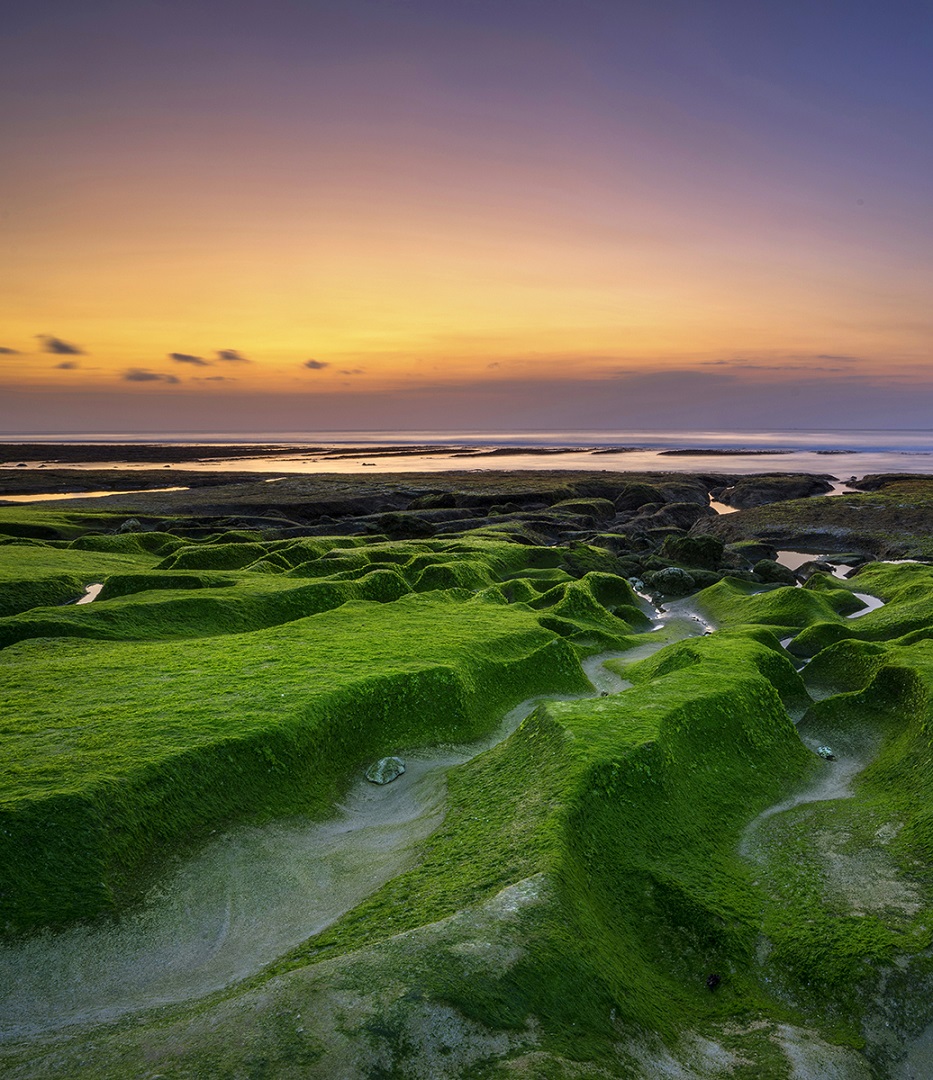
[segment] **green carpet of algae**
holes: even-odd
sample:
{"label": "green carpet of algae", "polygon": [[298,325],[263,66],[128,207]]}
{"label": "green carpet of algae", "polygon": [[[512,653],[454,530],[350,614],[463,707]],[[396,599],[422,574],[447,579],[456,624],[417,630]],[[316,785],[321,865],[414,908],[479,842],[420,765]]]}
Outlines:
{"label": "green carpet of algae", "polygon": [[[847,583],[817,575],[805,589],[759,588],[728,579],[697,594],[695,608],[721,629],[706,637],[670,644],[646,660],[617,666],[634,687],[609,697],[541,704],[507,741],[449,774],[448,813],[414,867],[251,982],[213,998],[83,1036],[5,1052],[12,1075],[136,1076],[223,1076],[653,1076],[670,1059],[684,1076],[798,1077],[783,1031],[806,1032],[847,1076],[891,1075],[901,1045],[931,1021],[918,994],[932,976],[933,755],[929,729],[933,682],[933,569],[877,564]],[[6,922],[14,929],[64,922],[129,903],[165,848],[235,819],[296,812],[323,814],[361,763],[407,745],[477,737],[523,696],[581,690],[580,655],[637,644],[646,621],[622,578],[569,565],[559,550],[490,540],[284,542],[217,538],[156,551],[73,538],[34,555],[43,571],[104,581],[103,599],[83,608],[37,607],[1,619],[5,775],[3,797]],[[831,766],[811,752],[811,736],[866,756],[849,798],[806,804],[763,821],[749,855],[747,833],[762,811],[807,790]],[[835,887],[846,852],[887,862],[874,876],[901,889],[875,903]],[[413,1020],[456,1015],[460,1046],[427,1074]],[[489,922],[485,912],[530,881],[538,897]],[[801,676],[777,639],[788,635],[817,655]],[[881,597],[886,606],[854,620],[857,590]],[[341,1012],[340,1001],[369,994],[367,1008]],[[288,1010],[300,1004],[320,1018],[297,1024]],[[690,1041],[699,1032],[719,1049],[703,1056]],[[0,546],[10,564],[35,544]],[[831,866],[818,843],[837,837]]]}

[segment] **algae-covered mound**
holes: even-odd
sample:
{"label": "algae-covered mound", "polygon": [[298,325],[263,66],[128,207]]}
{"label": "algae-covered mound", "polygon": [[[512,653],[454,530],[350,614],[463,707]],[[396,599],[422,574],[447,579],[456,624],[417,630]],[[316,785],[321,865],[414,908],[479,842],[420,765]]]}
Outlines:
{"label": "algae-covered mound", "polygon": [[725,579],[699,593],[696,599],[697,608],[718,627],[761,626],[769,627],[781,636],[817,623],[835,625],[843,625],[844,615],[854,613],[865,606],[855,595],[852,589],[834,579],[829,583],[824,579],[811,579],[806,589],[789,586],[772,586],[762,589],[760,585],[737,579]]}
{"label": "algae-covered mound", "polygon": [[[239,521],[143,520],[137,533],[106,516],[57,519],[16,509],[0,558],[11,606],[0,618],[0,913],[7,932],[0,957],[12,974],[0,996],[0,1068],[11,1077],[494,1077],[903,1078],[926,1060],[933,942],[933,567],[874,563],[845,581],[817,572],[801,588],[742,577],[751,560],[705,535],[658,524],[662,507],[703,509],[708,477],[689,483],[601,480],[545,486],[393,492],[394,505],[365,500],[349,531],[267,532]],[[258,964],[189,994],[146,997],[149,1013],[108,995],[118,975],[103,971],[104,997],[82,1010],[81,952],[122,933],[155,933],[171,858],[195,867],[201,852],[231,852],[262,832],[316,821],[340,858],[326,864],[335,888],[358,800],[387,799],[398,815],[379,822],[373,845],[388,846],[427,775],[428,747],[448,764],[414,849],[335,912]],[[41,960],[67,981],[68,1017],[30,1022],[16,986]],[[659,612],[626,581],[628,567],[656,575],[677,569],[705,588]],[[238,914],[231,899],[197,944],[206,959],[220,952]],[[434,533],[401,539],[409,519],[378,529],[386,513],[430,515]],[[365,782],[373,763],[399,756],[406,769],[388,786]],[[619,513],[661,532],[584,534],[583,526],[617,529]],[[304,904],[300,873],[269,885]],[[70,604],[93,582],[104,586],[92,603]],[[262,912],[250,911],[247,933],[262,936]]]}
{"label": "algae-covered mound", "polygon": [[108,574],[150,567],[156,560],[146,553],[124,554],[71,550],[39,544],[8,543],[0,546],[0,618],[15,615],[41,605],[67,604],[80,598],[87,584],[97,581]]}
{"label": "algae-covered mound", "polygon": [[702,519],[696,530],[711,533],[728,542],[747,540],[764,541],[775,547],[818,552],[862,552],[878,558],[933,558],[933,476],[879,476],[866,478],[857,485],[863,491],[843,494],[829,498],[800,498],[763,505],[747,502],[733,503],[751,508],[716,518]]}
{"label": "algae-covered mound", "polygon": [[814,656],[819,650],[844,639],[883,641],[901,638],[919,640],[933,637],[933,567],[921,564],[900,564],[879,563],[868,565],[846,583],[853,590],[877,597],[884,601],[883,605],[844,622],[816,621],[792,643],[795,653],[802,656]]}

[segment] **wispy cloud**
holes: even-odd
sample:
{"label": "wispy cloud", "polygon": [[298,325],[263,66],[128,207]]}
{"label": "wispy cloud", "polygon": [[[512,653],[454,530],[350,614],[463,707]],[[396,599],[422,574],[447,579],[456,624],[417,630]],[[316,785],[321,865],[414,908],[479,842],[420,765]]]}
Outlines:
{"label": "wispy cloud", "polygon": [[218,361],[226,362],[247,363],[252,363],[249,359],[241,354],[238,350],[230,349],[222,349],[216,351],[216,357]]}
{"label": "wispy cloud", "polygon": [[[731,368],[740,371],[780,371],[800,375],[815,372],[837,372],[849,370],[848,364],[860,361],[862,358],[825,354],[813,355],[790,355],[782,362],[765,362],[742,358],[721,359],[698,362],[701,367],[711,366]],[[814,361],[828,361],[831,363],[818,363]]]}
{"label": "wispy cloud", "polygon": [[180,383],[180,379],[176,376],[169,374],[157,373],[145,369],[131,368],[124,372],[122,376],[123,381],[142,383],[161,382],[172,384],[176,384]]}
{"label": "wispy cloud", "polygon": [[0,347],[0,355],[20,355],[18,350],[6,347]]}
{"label": "wispy cloud", "polygon": [[311,370],[321,370],[330,366],[327,362],[323,362],[315,359],[309,359],[304,362],[304,367]]}
{"label": "wispy cloud", "polygon": [[862,362],[868,362],[866,358],[857,356],[842,354],[818,354],[815,358],[819,360],[832,361],[851,363]]}
{"label": "wispy cloud", "polygon": [[40,341],[42,351],[49,353],[61,355],[83,355],[84,351],[78,346],[63,340],[53,335],[41,334],[36,337]]}
{"label": "wispy cloud", "polygon": [[206,366],[210,366],[210,362],[199,356],[177,352],[173,352],[169,354],[169,359],[177,363],[187,364],[201,367]]}
{"label": "wispy cloud", "polygon": [[234,378],[225,376],[208,376],[210,377],[198,378],[194,381],[205,382],[227,382],[238,381]]}
{"label": "wispy cloud", "polygon": [[359,368],[352,369],[340,369],[340,374],[348,376],[358,375],[365,374],[365,369]]}
{"label": "wispy cloud", "polygon": [[56,370],[74,370],[79,368],[80,366],[76,361],[65,361],[56,365]]}

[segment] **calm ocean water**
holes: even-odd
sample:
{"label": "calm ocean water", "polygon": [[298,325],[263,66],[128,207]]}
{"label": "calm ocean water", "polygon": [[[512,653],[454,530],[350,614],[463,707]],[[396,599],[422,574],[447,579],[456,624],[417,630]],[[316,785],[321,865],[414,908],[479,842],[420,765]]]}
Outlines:
{"label": "calm ocean water", "polygon": [[[167,447],[182,444],[242,446],[242,456],[212,460],[210,455],[176,467],[288,473],[441,471],[455,469],[577,469],[619,471],[711,471],[733,473],[796,471],[832,474],[842,480],[875,472],[933,473],[933,431],[852,430],[848,431],[687,432],[581,431],[521,432],[381,432],[377,431],[217,433],[188,432],[133,434],[117,432],[92,435],[55,434],[0,436],[2,442],[97,444],[106,443],[163,444]],[[274,457],[250,455],[250,446],[281,446],[285,452]],[[44,463],[38,455],[25,460],[29,468]],[[152,468],[151,464],[126,464],[131,468]]]}

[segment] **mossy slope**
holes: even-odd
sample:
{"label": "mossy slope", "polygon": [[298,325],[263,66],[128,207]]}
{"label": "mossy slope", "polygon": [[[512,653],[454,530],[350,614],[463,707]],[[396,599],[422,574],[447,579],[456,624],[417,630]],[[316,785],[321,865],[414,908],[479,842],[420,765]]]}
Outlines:
{"label": "mossy slope", "polygon": [[[113,906],[133,890],[136,871],[169,844],[246,813],[326,809],[354,766],[398,746],[474,737],[496,722],[498,712],[530,694],[585,686],[577,658],[581,653],[622,643],[645,620],[627,581],[595,572],[579,578],[561,571],[558,551],[490,541],[375,543],[308,540],[264,543],[221,536],[216,543],[182,547],[166,560],[72,549],[24,548],[37,567],[67,565],[104,578],[104,599],[80,607],[38,608],[0,620],[5,773],[0,800],[7,827],[2,919],[14,928],[68,921]],[[559,582],[542,594],[519,576],[524,571],[554,574]]]}
{"label": "mossy slope", "polygon": [[[6,1061],[24,1076],[247,1075],[291,1076],[460,1075],[797,1077],[798,1059],[780,1041],[793,1025],[851,1049],[867,1038],[873,1069],[884,1076],[897,1047],[877,1035],[879,986],[895,987],[880,1010],[885,1028],[905,1039],[929,1019],[916,994],[927,971],[933,913],[927,869],[933,860],[931,570],[874,566],[846,584],[818,576],[805,589],[759,588],[729,579],[702,591],[696,603],[721,629],[624,666],[634,688],[610,697],[544,704],[503,744],[450,773],[447,818],[425,845],[420,862],[248,986],[165,1014],[37,1050],[11,1048]],[[20,929],[115,909],[137,890],[151,859],[221,823],[252,815],[325,811],[360,763],[410,744],[478,737],[511,703],[533,694],[584,689],[578,658],[597,649],[632,646],[646,619],[605,549],[583,545],[561,550],[479,536],[399,542],[360,537],[269,541],[247,531],[130,555],[91,543],[62,554],[147,560],[110,568],[103,600],[82,609],[36,610],[0,621],[0,632],[32,636],[0,651],[8,768],[3,797],[6,920]],[[869,867],[908,897],[899,907],[855,908],[827,868],[826,838],[870,851]],[[831,769],[806,747],[825,740],[872,758],[847,799],[789,806]],[[676,1049],[698,1031],[716,1042],[704,1071],[638,1049],[654,1038]],[[809,705],[804,685],[776,638],[793,634],[808,647],[831,644],[803,674],[817,697],[796,731],[789,718]],[[822,1061],[846,1054],[848,1075],[864,1077],[865,1057],[821,1042]],[[857,590],[879,595],[888,606],[854,620]],[[592,517],[609,514],[593,491]],[[72,632],[106,640],[63,640]]]}

